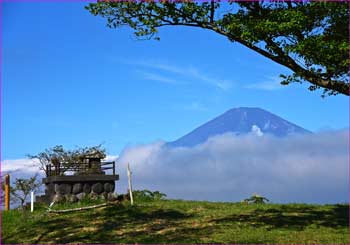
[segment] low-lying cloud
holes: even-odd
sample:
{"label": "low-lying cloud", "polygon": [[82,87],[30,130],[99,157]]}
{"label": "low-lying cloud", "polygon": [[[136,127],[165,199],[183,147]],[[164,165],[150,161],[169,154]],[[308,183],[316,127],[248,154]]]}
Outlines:
{"label": "low-lying cloud", "polygon": [[190,148],[168,148],[162,142],[125,148],[118,160],[121,178],[119,187],[124,191],[127,187],[125,170],[127,162],[129,162],[133,172],[134,189],[145,189],[158,190],[167,194],[169,198],[220,201],[239,201],[250,196],[254,193],[258,193],[268,198],[273,202],[339,203],[348,201],[348,130],[344,130],[307,135],[298,135],[281,138],[265,135],[258,137],[252,135],[238,136],[228,133],[210,138],[203,144]]}
{"label": "low-lying cloud", "polygon": [[[212,137],[202,144],[189,148],[184,147],[170,148],[160,141],[150,144],[125,147],[117,161],[116,170],[121,177],[117,184],[117,192],[126,194],[127,186],[126,166],[129,161],[133,173],[132,178],[134,189],[143,189],[158,190],[167,194],[168,198],[195,200],[224,201],[240,201],[256,193],[263,195],[276,203],[302,202],[311,203],[335,203],[348,202],[349,187],[348,182],[349,175],[348,160],[348,130],[344,130],[305,135],[297,135],[284,138],[278,138],[264,134],[259,137],[253,134],[238,136],[229,133]],[[36,161],[24,159],[17,160],[6,160],[2,162],[2,173],[7,172],[11,173],[13,181],[16,177],[31,177],[37,172]],[[116,160],[117,156],[108,156],[107,161]]]}
{"label": "low-lying cloud", "polygon": [[13,183],[16,178],[29,178],[37,174],[41,176],[43,176],[40,172],[38,168],[39,164],[39,161],[35,159],[30,159],[22,158],[24,159],[5,160],[1,162],[1,173],[3,177],[6,174],[10,174],[10,176]]}

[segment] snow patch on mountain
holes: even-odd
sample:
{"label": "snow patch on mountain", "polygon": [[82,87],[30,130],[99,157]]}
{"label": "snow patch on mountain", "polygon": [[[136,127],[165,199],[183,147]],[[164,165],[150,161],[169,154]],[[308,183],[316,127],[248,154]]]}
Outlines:
{"label": "snow patch on mountain", "polygon": [[251,131],[253,134],[260,137],[263,136],[263,132],[261,130],[257,125],[253,125]]}

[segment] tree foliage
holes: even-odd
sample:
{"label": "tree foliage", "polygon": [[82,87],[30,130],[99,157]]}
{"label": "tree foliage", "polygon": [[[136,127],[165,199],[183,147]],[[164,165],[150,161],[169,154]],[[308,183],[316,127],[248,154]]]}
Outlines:
{"label": "tree foliage", "polygon": [[89,147],[83,147],[72,150],[68,150],[64,149],[62,145],[58,145],[51,148],[45,150],[35,155],[27,155],[31,159],[39,159],[39,169],[45,172],[46,176],[48,176],[47,170],[46,166],[51,164],[58,168],[60,167],[62,170],[62,174],[70,168],[77,165],[81,164],[83,160],[86,156],[94,156],[102,159],[106,157],[106,150],[100,145]]}
{"label": "tree foliage", "polygon": [[287,85],[292,82],[301,83],[305,81],[310,83],[309,90],[315,90],[321,88],[325,89],[322,96],[340,94],[349,95],[349,45],[348,40],[349,28],[349,5],[346,1],[334,2],[287,1],[265,2],[239,2],[231,1],[227,3],[220,3],[219,1],[203,2],[186,1],[182,2],[176,1],[99,1],[95,3],[90,3],[86,8],[91,14],[101,16],[107,19],[107,26],[111,28],[118,28],[124,26],[128,26],[134,29],[134,33],[138,38],[155,39],[159,41],[158,28],[164,26],[186,26],[202,28],[213,31],[228,38],[232,42],[237,42],[254,51],[292,70],[292,75],[281,75],[281,84]]}
{"label": "tree foliage", "polygon": [[26,201],[30,193],[39,190],[41,184],[37,179],[37,175],[34,176],[28,179],[18,178],[17,177],[13,186],[10,185],[10,195],[19,201],[20,201],[21,207],[23,208]]}

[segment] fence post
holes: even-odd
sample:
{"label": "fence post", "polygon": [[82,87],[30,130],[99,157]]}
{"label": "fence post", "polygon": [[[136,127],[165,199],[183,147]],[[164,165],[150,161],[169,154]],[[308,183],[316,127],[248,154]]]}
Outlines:
{"label": "fence post", "polygon": [[35,192],[31,191],[31,212],[33,212],[34,208],[34,193]]}
{"label": "fence post", "polygon": [[131,173],[129,164],[128,162],[127,169],[128,180],[129,188],[129,192],[131,203],[132,206],[133,204],[133,199],[132,190],[131,177]]}
{"label": "fence post", "polygon": [[5,210],[10,210],[10,175],[8,174],[6,175],[5,176]]}

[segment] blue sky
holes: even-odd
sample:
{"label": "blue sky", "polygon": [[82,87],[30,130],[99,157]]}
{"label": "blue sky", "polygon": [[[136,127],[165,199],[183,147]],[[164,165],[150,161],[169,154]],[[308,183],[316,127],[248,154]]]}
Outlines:
{"label": "blue sky", "polygon": [[109,154],[118,155],[125,146],[143,143],[149,143],[159,139],[170,141],[177,139],[200,125],[233,107],[248,106],[263,108],[309,130],[340,129],[348,127],[349,121],[349,102],[348,97],[341,95],[324,99],[320,98],[321,92],[309,92],[306,85],[295,84],[285,87],[278,85],[278,76],[282,73],[289,73],[287,69],[237,44],[230,42],[225,38],[204,30],[182,27],[160,29],[161,41],[137,41],[129,28],[117,29],[110,29],[105,26],[105,19],[93,16],[83,8],[87,3],[48,3],[40,2],[32,3],[18,2],[16,3],[2,3],[2,65],[1,69],[2,89],[2,159],[24,158],[26,154],[34,154],[54,145],[61,144],[67,147],[96,145],[103,142]]}

